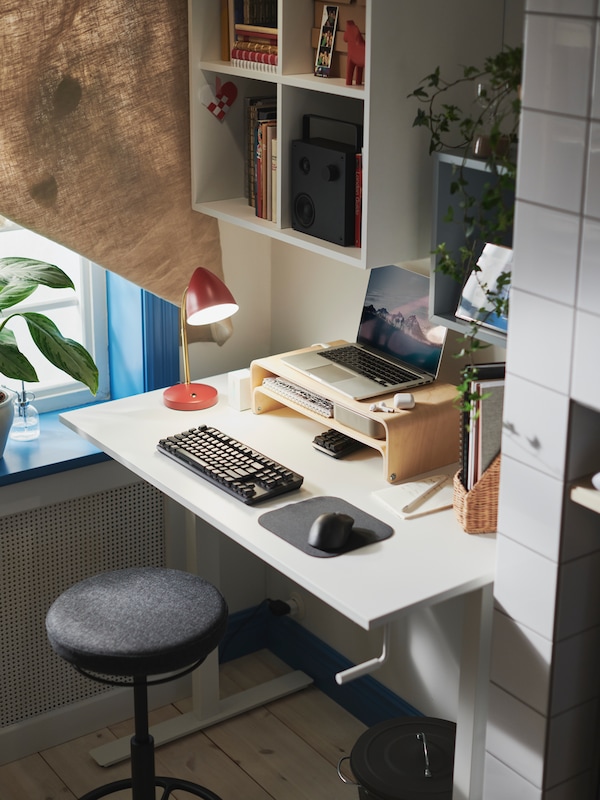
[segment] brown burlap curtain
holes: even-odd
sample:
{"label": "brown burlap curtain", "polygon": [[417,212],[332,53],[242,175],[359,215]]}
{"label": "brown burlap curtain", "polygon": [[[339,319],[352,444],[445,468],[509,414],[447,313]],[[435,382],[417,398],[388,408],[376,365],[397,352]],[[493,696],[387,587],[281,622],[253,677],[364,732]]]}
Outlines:
{"label": "brown burlap curtain", "polygon": [[[217,221],[191,210],[190,181],[187,31],[187,0],[0,0],[1,107],[0,112],[0,213],[22,225],[64,245],[159,296],[178,304],[193,270],[201,265],[222,276],[221,253]],[[207,331],[194,338],[211,338]]]}

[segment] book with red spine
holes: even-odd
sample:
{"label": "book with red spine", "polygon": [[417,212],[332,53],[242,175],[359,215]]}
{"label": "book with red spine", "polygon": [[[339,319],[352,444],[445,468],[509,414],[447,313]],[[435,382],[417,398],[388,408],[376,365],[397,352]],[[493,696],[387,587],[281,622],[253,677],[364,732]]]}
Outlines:
{"label": "book with red spine", "polygon": [[276,66],[278,62],[278,57],[277,53],[272,53],[243,49],[234,47],[231,54],[231,58],[233,61],[237,60],[250,63],[266,64]]}

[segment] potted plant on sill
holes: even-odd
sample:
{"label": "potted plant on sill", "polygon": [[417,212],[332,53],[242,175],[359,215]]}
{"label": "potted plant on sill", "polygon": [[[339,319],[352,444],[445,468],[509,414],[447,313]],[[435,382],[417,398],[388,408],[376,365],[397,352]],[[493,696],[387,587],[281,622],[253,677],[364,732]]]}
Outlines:
{"label": "potted plant on sill", "polygon": [[[98,388],[98,370],[90,354],[82,345],[63,336],[55,324],[45,315],[31,311],[10,312],[11,308],[28,297],[41,285],[56,289],[75,288],[68,275],[59,267],[34,259],[19,257],[0,257],[0,381],[2,376],[29,383],[38,381],[36,370],[28,359],[19,349],[15,334],[8,326],[11,320],[18,316],[25,320],[34,343],[47,360],[76,380],[85,384],[95,396]],[[2,456],[13,419],[14,393],[0,385],[0,459]]]}
{"label": "potted plant on sill", "polygon": [[[456,201],[448,210],[446,220],[463,227],[463,244],[457,253],[451,251],[445,242],[436,242],[434,252],[437,270],[451,277],[463,287],[471,275],[477,280],[484,302],[463,337],[464,346],[457,357],[468,357],[468,362],[461,372],[461,381],[458,388],[460,409],[465,412],[471,412],[479,397],[468,390],[477,373],[475,355],[480,349],[489,346],[479,339],[481,322],[492,316],[508,318],[510,270],[501,272],[495,285],[488,285],[483,281],[477,259],[482,243],[498,244],[512,227],[514,216],[514,201],[507,203],[506,197],[514,197],[516,182],[516,146],[520,112],[520,89],[522,77],[522,47],[508,48],[486,59],[482,67],[465,66],[458,78],[445,79],[439,67],[423,79],[409,96],[421,103],[412,126],[426,128],[429,135],[429,152],[455,152],[459,157],[450,189]],[[489,178],[480,194],[473,193],[466,176],[468,159],[479,158],[485,163]],[[470,85],[472,102],[464,110],[453,101],[453,91]]]}

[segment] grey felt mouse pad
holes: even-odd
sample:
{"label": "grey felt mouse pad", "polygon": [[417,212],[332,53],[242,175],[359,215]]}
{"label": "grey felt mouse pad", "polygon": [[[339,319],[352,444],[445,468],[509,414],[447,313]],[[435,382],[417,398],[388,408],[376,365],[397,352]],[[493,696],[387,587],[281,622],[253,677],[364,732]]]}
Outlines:
{"label": "grey felt mouse pad", "polygon": [[[329,496],[320,496],[307,499],[264,514],[259,517],[259,523],[268,530],[309,555],[317,557],[331,557],[360,548],[368,544],[389,538],[394,532],[392,527],[340,498]],[[308,544],[308,535],[312,524],[319,515],[330,512],[346,513],[356,521],[347,543],[342,550],[335,552],[322,551]]]}

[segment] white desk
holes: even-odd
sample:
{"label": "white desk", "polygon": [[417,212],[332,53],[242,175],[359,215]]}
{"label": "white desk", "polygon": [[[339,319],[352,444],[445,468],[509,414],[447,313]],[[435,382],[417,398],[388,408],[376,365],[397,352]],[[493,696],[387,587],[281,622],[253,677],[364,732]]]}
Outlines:
{"label": "white desk", "polygon": [[[450,510],[407,521],[402,521],[371,496],[371,491],[384,488],[379,452],[366,449],[346,460],[334,460],[316,451],[311,444],[313,435],[327,427],[285,408],[263,415],[234,411],[227,404],[225,375],[208,380],[222,392],[217,406],[200,412],[180,412],[167,409],[162,402],[162,390],[61,414],[62,422],[194,514],[222,532],[367,631],[397,619],[402,615],[459,595],[466,595],[455,769],[455,800],[475,799],[480,794],[491,615],[491,589],[494,573],[495,537],[465,535]],[[157,440],[203,423],[213,425],[305,476],[302,489],[250,508],[156,451]],[[313,558],[261,527],[257,518],[266,511],[319,494],[341,497],[389,523],[396,530],[392,538],[335,558]],[[222,718],[215,704],[208,714],[197,711],[196,729]]]}

